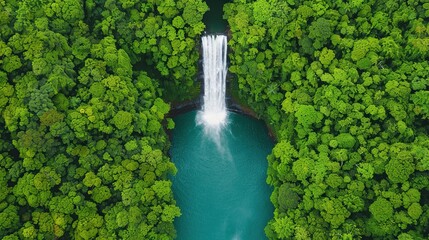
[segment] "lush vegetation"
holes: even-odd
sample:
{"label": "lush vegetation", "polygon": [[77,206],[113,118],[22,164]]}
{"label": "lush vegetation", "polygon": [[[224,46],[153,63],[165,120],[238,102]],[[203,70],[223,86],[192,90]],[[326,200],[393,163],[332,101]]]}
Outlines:
{"label": "lush vegetation", "polygon": [[[175,124],[165,116],[171,107],[164,101],[191,98],[200,88],[194,80],[197,72],[199,38],[205,27],[201,20],[208,7],[202,0],[64,0],[0,0],[0,238],[9,239],[172,239],[175,235],[173,220],[181,214],[174,201],[167,175],[177,171],[167,156],[169,142],[164,127],[172,128]],[[429,235],[429,30],[429,2],[422,0],[355,0],[351,1],[235,0],[225,5],[224,11],[230,27],[231,69],[241,98],[272,126],[278,141],[270,156],[267,182],[275,188],[271,198],[276,210],[266,229],[267,237],[274,239],[394,239],[420,239]]]}
{"label": "lush vegetation", "polygon": [[174,127],[174,123],[165,117],[171,107],[162,100],[161,86],[175,86],[174,97],[178,98],[183,91],[195,88],[193,78],[196,74],[198,54],[197,42],[205,26],[201,21],[207,5],[200,0],[181,0],[177,1],[151,0],[146,1],[128,0],[19,0],[0,0],[0,234],[1,239],[171,239],[176,235],[172,220],[181,214],[174,201],[167,175],[177,171],[166,154],[170,143],[162,126]]}
{"label": "lush vegetation", "polygon": [[230,71],[235,74],[241,97],[272,125],[279,140],[268,159],[269,163],[267,182],[275,188],[271,198],[275,208],[274,217],[265,229],[268,237],[272,239],[423,239],[429,235],[429,66],[429,5],[428,1],[370,0],[336,1],[264,0],[249,1],[236,0],[224,6],[225,18],[229,21],[230,31],[231,62]]}

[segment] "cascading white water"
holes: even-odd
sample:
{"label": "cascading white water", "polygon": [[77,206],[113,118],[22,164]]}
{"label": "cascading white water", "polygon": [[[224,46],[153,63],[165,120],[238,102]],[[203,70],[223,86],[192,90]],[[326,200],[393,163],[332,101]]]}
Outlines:
{"label": "cascading white water", "polygon": [[203,125],[212,134],[219,134],[220,129],[227,123],[227,114],[225,98],[227,66],[227,37],[224,35],[208,35],[202,37],[203,57],[204,85],[204,99],[203,106],[197,117],[197,121]]}

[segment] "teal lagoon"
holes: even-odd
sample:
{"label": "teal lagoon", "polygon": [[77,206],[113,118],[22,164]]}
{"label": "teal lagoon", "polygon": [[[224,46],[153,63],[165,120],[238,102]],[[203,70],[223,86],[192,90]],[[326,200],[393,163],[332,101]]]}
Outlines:
{"label": "teal lagoon", "polygon": [[264,232],[264,228],[273,215],[273,207],[269,199],[272,190],[266,183],[267,162],[266,157],[270,152],[273,146],[263,122],[235,113],[228,112],[228,123],[216,137],[206,132],[204,126],[196,124],[196,110],[178,116],[174,118],[176,126],[172,134],[172,140],[171,157],[178,170],[177,174],[172,177],[174,195],[178,205],[181,209],[182,216],[175,220],[178,240],[227,240],[231,239],[254,240],[266,239]]}

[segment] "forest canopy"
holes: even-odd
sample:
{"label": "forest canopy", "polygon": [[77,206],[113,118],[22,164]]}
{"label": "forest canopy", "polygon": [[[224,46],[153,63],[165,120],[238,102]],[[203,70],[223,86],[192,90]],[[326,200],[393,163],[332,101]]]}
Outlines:
{"label": "forest canopy", "polygon": [[[204,30],[203,16],[209,9],[203,0],[64,0],[0,0],[0,239],[173,239],[176,235],[173,222],[181,213],[174,200],[168,175],[178,171],[168,157],[169,141],[165,127],[174,128],[174,122],[167,117],[170,110],[169,101],[195,98],[199,91],[199,83],[195,81],[198,66],[200,37]],[[269,239],[425,239],[429,234],[429,8],[427,0],[355,0],[351,1],[327,0],[234,0],[224,6],[224,17],[228,22],[231,81],[242,99],[273,128],[277,142],[268,158],[267,183],[274,187],[271,200],[275,208],[274,216],[265,229]]]}
{"label": "forest canopy", "polygon": [[173,222],[181,213],[174,200],[168,175],[177,171],[168,156],[169,140],[163,126],[173,127],[172,121],[166,117],[171,106],[163,100],[165,86],[175,86],[176,99],[197,86],[193,78],[197,74],[199,36],[205,27],[201,20],[208,7],[200,0],[159,1],[111,0],[107,1],[91,0],[42,0],[0,1],[0,236],[3,239],[172,239],[176,235]]}
{"label": "forest canopy", "polygon": [[416,0],[402,1],[393,0],[337,1],[262,0],[250,1],[235,0],[225,5],[224,10],[230,29],[230,71],[234,74],[239,96],[273,127],[277,138],[277,143],[268,159],[269,163],[267,183],[275,187],[270,199],[275,207],[274,217],[264,230],[270,239],[426,239],[429,234],[429,92],[429,2]]}

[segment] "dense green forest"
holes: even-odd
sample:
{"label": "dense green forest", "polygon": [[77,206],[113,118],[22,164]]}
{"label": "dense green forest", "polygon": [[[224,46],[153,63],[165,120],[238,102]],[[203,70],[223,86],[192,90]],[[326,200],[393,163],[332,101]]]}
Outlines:
{"label": "dense green forest", "polygon": [[[195,81],[198,66],[200,37],[204,30],[203,16],[209,9],[202,0],[0,0],[0,239],[170,239],[176,237],[173,222],[181,213],[174,200],[168,175],[177,171],[168,156],[169,140],[165,131],[174,127],[174,122],[166,116],[170,110],[169,102],[195,98],[199,91],[199,83]],[[303,1],[295,0],[235,0],[224,6],[224,17],[228,22],[232,84],[240,97],[275,130],[277,143],[269,157],[267,181],[274,189],[271,199],[275,207],[274,217],[264,230],[270,239],[423,239],[429,235],[429,63],[429,2],[425,0],[352,0],[348,1],[328,0]]]}
{"label": "dense green forest", "polygon": [[172,239],[175,235],[173,220],[181,214],[173,198],[168,174],[175,173],[176,169],[168,157],[169,139],[163,127],[174,128],[173,120],[165,118],[171,107],[164,101],[162,87],[174,90],[169,98],[176,98],[197,87],[193,80],[197,72],[199,54],[197,45],[204,26],[201,19],[209,7],[200,0],[167,1],[161,0],[138,1],[134,0],[18,0],[0,0],[0,237],[5,239]]}
{"label": "dense green forest", "polygon": [[260,0],[254,1],[236,0],[224,6],[225,18],[229,21],[230,33],[231,62],[230,71],[235,74],[238,92],[274,129],[277,136],[277,143],[268,159],[269,163],[267,182],[275,188],[271,200],[276,208],[274,215],[265,230],[268,238],[276,239],[427,239],[429,232],[429,10],[428,0],[352,0],[348,1],[328,0],[301,1],[297,0]]}

